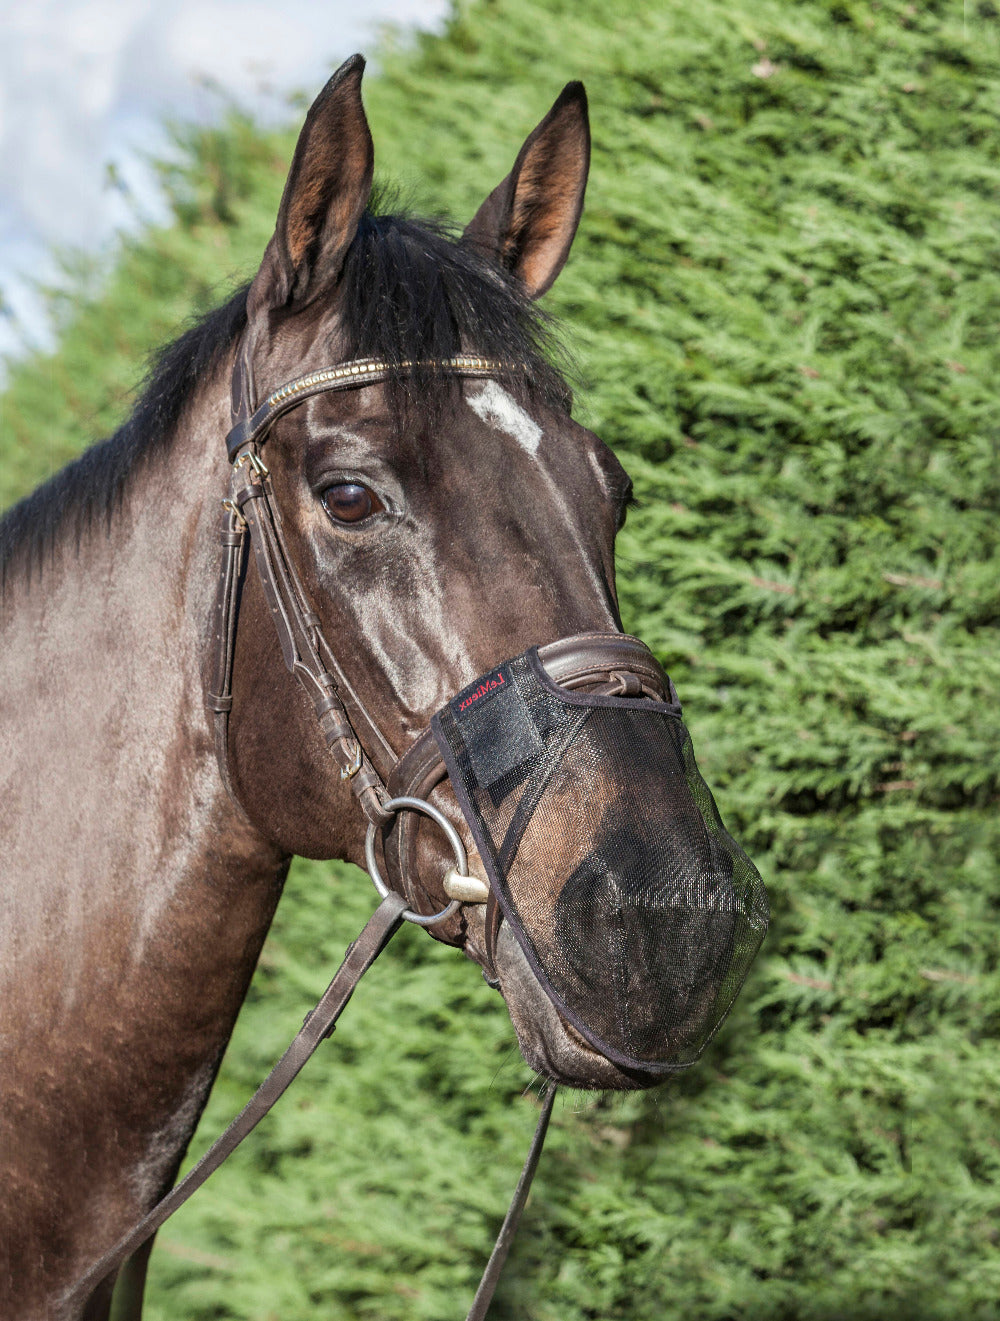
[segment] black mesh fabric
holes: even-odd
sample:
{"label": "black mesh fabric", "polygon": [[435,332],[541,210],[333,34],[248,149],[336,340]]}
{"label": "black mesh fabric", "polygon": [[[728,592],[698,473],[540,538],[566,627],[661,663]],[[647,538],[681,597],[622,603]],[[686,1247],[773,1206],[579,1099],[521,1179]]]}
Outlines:
{"label": "black mesh fabric", "polygon": [[540,982],[565,1018],[600,1052],[625,1067],[664,1072],[685,1067],[695,1060],[731,1008],[766,931],[769,910],[764,885],[754,865],[725,829],[712,796],[696,765],[690,738],[676,703],[564,691],[550,679],[534,649],[477,680],[433,718],[432,727],[459,800],[504,913]]}

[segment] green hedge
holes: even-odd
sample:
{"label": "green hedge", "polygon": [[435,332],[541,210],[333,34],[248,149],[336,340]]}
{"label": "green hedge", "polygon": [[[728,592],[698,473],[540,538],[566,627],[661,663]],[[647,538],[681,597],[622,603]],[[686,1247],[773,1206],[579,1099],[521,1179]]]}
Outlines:
{"label": "green hedge", "polygon": [[[622,13],[594,0],[484,0],[458,9],[443,36],[384,43],[380,73],[365,88],[381,166],[426,207],[468,217],[567,79],[584,77],[591,99],[596,158],[580,240],[548,303],[566,321],[584,379],[580,415],[613,445],[635,478],[639,500],[619,543],[624,623],[654,645],[682,692],[700,761],[728,822],[758,862],[772,892],[774,925],[738,1008],[698,1068],[642,1097],[565,1096],[494,1314],[498,1321],[797,1321],[1000,1317],[998,814],[1000,759],[1000,411],[997,392],[1000,276],[1000,28],[993,4],[780,0],[639,4]],[[353,1002],[342,1029],[260,1133],[160,1236],[149,1287],[149,1320],[462,1317],[514,1180],[535,1112],[504,1008],[463,958],[407,930]],[[293,134],[266,135],[232,112],[221,128],[187,134],[184,162],[168,171],[176,222],[129,245],[105,279],[60,299],[60,349],[15,367],[2,404],[1,499],[9,501],[123,416],[145,352],[251,269],[269,234]],[[200,1151],[280,1051],[371,905],[368,882],[347,867],[297,864],[196,1146]]]}

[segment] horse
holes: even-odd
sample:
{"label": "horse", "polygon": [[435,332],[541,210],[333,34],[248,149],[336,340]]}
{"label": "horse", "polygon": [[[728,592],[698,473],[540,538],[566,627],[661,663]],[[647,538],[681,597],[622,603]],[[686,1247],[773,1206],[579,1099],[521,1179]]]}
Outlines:
{"label": "horse", "polygon": [[[599,1049],[549,994],[504,917],[480,901],[490,882],[456,797],[426,755],[428,720],[504,657],[582,637],[598,649],[623,637],[615,587],[614,541],[630,500],[631,481],[608,447],[571,417],[571,395],[548,350],[549,326],[537,303],[564,266],[581,216],[591,148],[583,85],[569,83],[464,230],[372,209],[373,145],[360,94],[364,59],[355,55],[334,74],[304,118],[271,237],[253,280],[160,353],[128,422],[10,510],[0,524],[3,642],[0,661],[3,1042],[0,1290],[7,1318],[107,1319],[116,1272],[81,1294],[76,1282],[172,1185],[219,1066],[294,855],[373,862],[370,839],[416,915],[440,915],[430,934],[463,950],[504,996],[525,1061],[547,1078],[585,1089],[628,1089],[656,1084],[663,1073]],[[451,846],[432,821],[409,813],[406,837],[394,826],[384,786],[409,756],[403,791],[420,782],[468,846],[467,890],[457,890]],[[276,556],[304,604],[290,624],[263,559],[270,533],[252,521],[266,487],[275,510]],[[128,1266],[131,1295],[140,1299],[149,1243]],[[565,645],[553,664],[588,671]],[[312,646],[322,663],[306,674],[299,652]],[[253,556],[232,550],[250,522]],[[573,835],[569,820],[548,843],[555,850]],[[253,448],[266,409],[267,451]],[[649,699],[619,674],[632,703]]]}

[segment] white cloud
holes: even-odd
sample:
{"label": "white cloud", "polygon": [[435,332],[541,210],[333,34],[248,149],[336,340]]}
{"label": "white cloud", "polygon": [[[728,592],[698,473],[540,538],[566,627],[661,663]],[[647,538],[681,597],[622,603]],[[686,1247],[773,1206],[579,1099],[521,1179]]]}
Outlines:
{"label": "white cloud", "polygon": [[[55,0],[0,0],[0,254],[0,291],[31,338],[45,341],[44,317],[30,287],[32,278],[53,279],[54,267],[49,254],[53,244],[96,250],[138,213],[152,219],[160,212],[151,173],[142,164],[143,153],[164,147],[163,118],[205,120],[218,113],[219,99],[205,85],[206,78],[265,120],[285,113],[287,94],[293,90],[317,91],[334,67],[357,49],[371,48],[378,26],[386,21],[427,28],[439,25],[448,9],[447,0],[283,0],[281,4],[246,0]],[[106,180],[111,161],[132,195],[129,204]],[[0,322],[0,352],[15,347],[19,336]]]}

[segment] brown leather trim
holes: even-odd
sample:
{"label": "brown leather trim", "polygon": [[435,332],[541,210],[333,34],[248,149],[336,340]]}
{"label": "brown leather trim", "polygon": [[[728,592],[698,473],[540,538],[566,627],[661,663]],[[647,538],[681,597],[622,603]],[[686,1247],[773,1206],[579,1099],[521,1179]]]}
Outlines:
{"label": "brown leather trim", "polygon": [[571,689],[591,684],[613,682],[617,672],[635,674],[654,690],[652,694],[664,700],[670,692],[670,682],[664,670],[648,648],[641,640],[627,634],[591,633],[558,640],[539,648],[539,658],[550,677],[562,686]]}

